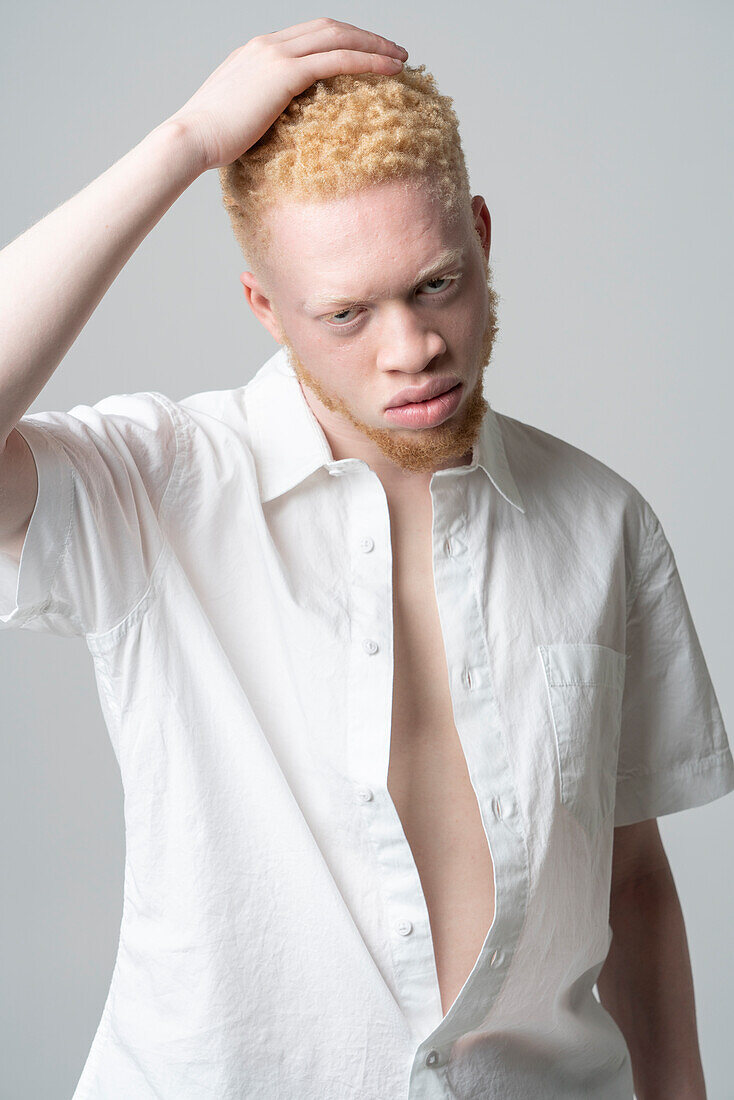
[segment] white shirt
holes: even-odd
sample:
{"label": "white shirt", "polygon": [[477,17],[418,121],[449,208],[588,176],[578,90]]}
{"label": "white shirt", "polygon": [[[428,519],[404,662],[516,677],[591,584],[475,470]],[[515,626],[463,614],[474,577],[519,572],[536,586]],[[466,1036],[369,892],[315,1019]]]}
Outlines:
{"label": "white shirt", "polygon": [[442,1012],[428,914],[417,869],[387,788],[393,672],[392,574],[389,514],[383,484],[362,459],[336,460],[281,349],[242,387],[171,400],[159,393],[120,394],[64,412],[28,414],[17,425],[36,457],[40,489],[19,563],[0,554],[0,624],[85,637],[124,788],[126,867],[119,947],[106,1005],[74,1098],[80,1100],[435,1100],[632,1099],[630,1055],[621,1032],[592,991],[612,940],[608,920],[613,827],[702,805],[734,790],[734,762],[670,546],[652,508],[632,485],[597,459],[541,429],[488,409],[470,464],[432,475],[434,576],[455,720],[494,862],[496,914],[474,967],[445,1017]]}

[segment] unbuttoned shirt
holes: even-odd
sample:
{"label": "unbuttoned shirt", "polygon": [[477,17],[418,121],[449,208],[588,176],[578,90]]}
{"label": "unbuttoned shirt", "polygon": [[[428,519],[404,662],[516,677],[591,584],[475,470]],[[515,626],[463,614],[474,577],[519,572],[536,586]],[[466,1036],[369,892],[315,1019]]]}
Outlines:
{"label": "unbuttoned shirt", "polygon": [[243,386],[174,400],[156,391],[117,395],[63,412],[27,414],[17,425],[35,458],[40,486],[19,562],[0,554],[0,624],[85,638],[124,789],[126,857],[119,947],[102,1015],[74,1100],[534,1100],[632,1100],[634,1082],[624,1036],[593,991],[613,937],[609,919],[613,828],[705,804],[734,790],[734,765],[722,718],[669,543],[651,504],[620,474],[565,440],[488,407],[469,463],[431,475],[433,573],[455,722],[495,869],[495,913],[478,958],[446,1015],[442,1011],[428,910],[413,856],[387,788],[394,666],[391,532],[386,494],[377,474],[360,458],[335,459],[282,348]]}

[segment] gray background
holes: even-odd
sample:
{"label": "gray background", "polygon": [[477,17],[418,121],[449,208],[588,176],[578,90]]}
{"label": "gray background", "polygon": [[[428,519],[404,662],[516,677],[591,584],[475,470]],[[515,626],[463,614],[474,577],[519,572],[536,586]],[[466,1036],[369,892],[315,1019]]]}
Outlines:
{"label": "gray background", "polygon": [[[257,35],[325,14],[377,31],[407,46],[412,64],[426,63],[459,115],[473,192],[485,195],[493,220],[492,251],[502,326],[485,387],[495,408],[560,436],[603,460],[637,486],[656,510],[670,539],[725,719],[734,730],[732,527],[730,428],[734,390],[729,322],[732,291],[731,5],[724,2],[503,2],[498,4],[335,2],[323,8],[275,0],[267,6],[198,1],[113,5],[71,1],[6,6],[0,50],[2,177],[0,245],[8,242],[96,177],[183,103],[232,49]],[[0,1095],[6,1100],[71,1096],[102,1012],[115,956],[122,908],[124,845],[121,786],[84,642],[17,630],[0,635],[0,882]],[[177,200],[128,263],[29,412],[91,404],[110,393],[154,389],[178,399],[198,390],[236,386],[248,380],[277,346],[250,313],[237,277],[244,266],[221,204],[216,172],[208,172]],[[683,907],[694,971],[699,1032],[710,1100],[730,1098],[734,901],[730,876],[734,799],[659,819]]]}

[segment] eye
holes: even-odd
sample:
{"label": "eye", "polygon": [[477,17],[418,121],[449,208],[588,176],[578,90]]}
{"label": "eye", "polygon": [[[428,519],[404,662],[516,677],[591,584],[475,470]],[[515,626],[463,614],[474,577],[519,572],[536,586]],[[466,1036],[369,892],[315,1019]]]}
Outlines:
{"label": "eye", "polygon": [[[431,284],[440,283],[450,283],[455,276],[447,276],[445,277],[436,277],[423,284],[424,287],[430,286]],[[439,293],[446,289],[445,287],[439,287],[436,292]]]}
{"label": "eye", "polygon": [[338,318],[342,318],[346,315],[354,311],[354,307],[343,310],[336,314],[330,316],[327,321],[332,323],[336,321],[335,327],[342,327],[342,322],[337,321]]}
{"label": "eye", "polygon": [[[446,293],[451,287],[452,282],[458,285],[462,274],[458,272],[444,277],[435,277],[424,283],[420,289],[427,287],[432,287],[427,296],[436,296]],[[340,311],[325,318],[325,322],[331,327],[349,329],[356,327],[357,319],[350,321],[348,315],[356,312],[359,308],[355,306]],[[437,287],[432,284],[446,284]]]}

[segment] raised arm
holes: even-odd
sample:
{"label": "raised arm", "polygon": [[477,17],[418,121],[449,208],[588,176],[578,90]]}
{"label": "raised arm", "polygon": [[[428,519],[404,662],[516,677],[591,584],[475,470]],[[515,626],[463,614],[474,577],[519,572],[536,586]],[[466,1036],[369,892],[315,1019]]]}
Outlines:
{"label": "raised arm", "polygon": [[231,163],[261,137],[294,97],[318,79],[339,73],[372,71],[395,73],[406,55],[396,44],[373,33],[330,19],[318,19],[255,38],[233,51],[179,110],[152,130],[142,141],[83,189],[0,250],[0,549],[18,556],[36,500],[37,480],[32,454],[15,426],[46,384],[125,263],[179,195],[204,171]]}

